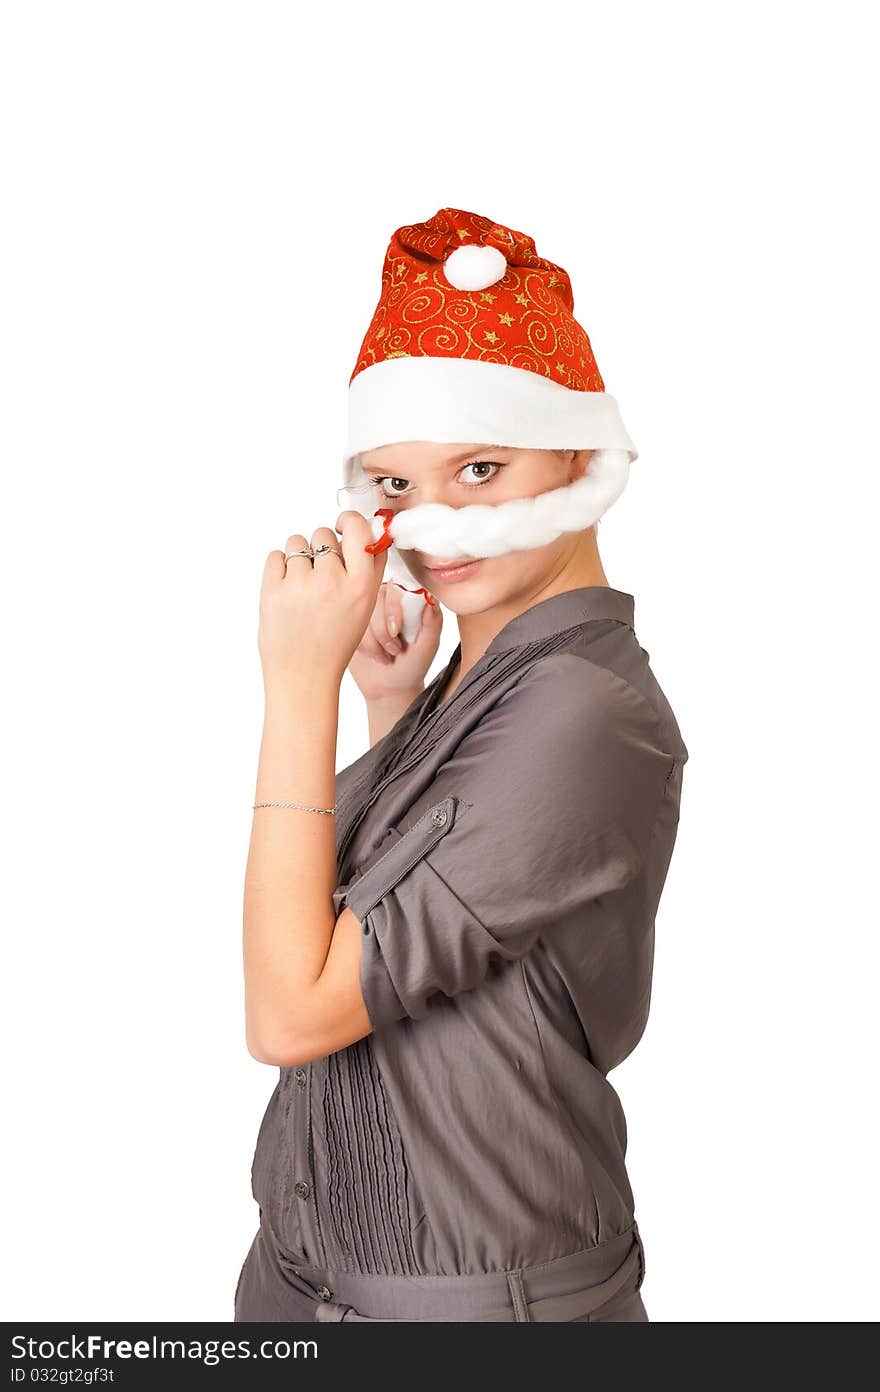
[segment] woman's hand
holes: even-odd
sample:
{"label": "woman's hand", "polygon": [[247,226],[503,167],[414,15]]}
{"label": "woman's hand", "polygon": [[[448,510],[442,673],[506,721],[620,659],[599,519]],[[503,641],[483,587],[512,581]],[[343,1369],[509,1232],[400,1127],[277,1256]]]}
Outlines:
{"label": "woman's hand", "polygon": [[[336,531],[341,533],[341,542],[329,527],[317,527],[309,544],[302,534],[290,534],[284,551],[272,550],[265,563],[261,594],[258,644],[265,685],[330,681],[338,684],[365,632],[375,608],[385,566],[386,551],[373,556],[364,549],[373,539],[369,521],[358,512],[346,509],[337,518]],[[285,562],[285,554],[310,545],[313,550],[325,543],[334,549],[314,557],[292,556]]]}
{"label": "woman's hand", "polygon": [[383,701],[390,697],[403,697],[422,690],[427,672],[437,652],[442,628],[442,618],[439,604],[423,603],[420,626],[414,639],[407,644],[402,635],[401,589],[393,583],[382,583],[369,624],[349,664],[349,669],[367,703]]}

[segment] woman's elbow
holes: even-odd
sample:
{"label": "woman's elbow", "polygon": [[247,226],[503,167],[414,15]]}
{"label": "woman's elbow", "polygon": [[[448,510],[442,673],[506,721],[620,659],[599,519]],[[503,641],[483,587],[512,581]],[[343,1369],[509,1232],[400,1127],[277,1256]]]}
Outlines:
{"label": "woman's elbow", "polygon": [[306,1061],[301,1057],[300,1040],[297,1032],[291,1029],[288,1021],[280,1021],[265,1017],[263,1012],[246,1011],[245,1035],[248,1052],[258,1062],[283,1068],[297,1065]]}
{"label": "woman's elbow", "polygon": [[305,1050],[297,1046],[296,1042],[286,1038],[280,1039],[270,1036],[256,1036],[247,1032],[246,1037],[247,1049],[252,1058],[261,1063],[282,1068],[291,1067],[313,1061],[305,1055]]}
{"label": "woman's elbow", "polygon": [[298,1031],[267,1025],[259,1026],[249,1022],[246,1031],[246,1042],[249,1054],[257,1061],[274,1067],[289,1068],[311,1063],[324,1056],[328,1052],[322,1039],[317,1038],[314,1032],[304,1035]]}
{"label": "woman's elbow", "polygon": [[357,1041],[373,1030],[371,1024],[359,1015],[356,1021],[347,1020],[338,1022],[335,1027],[315,1028],[309,1031],[296,1033],[268,1031],[257,1032],[249,1030],[246,1037],[248,1050],[252,1057],[258,1061],[275,1067],[288,1068],[310,1064]]}
{"label": "woman's elbow", "polygon": [[249,1053],[254,1060],[261,1063],[274,1066],[280,1066],[273,1050],[249,1032],[246,1032],[246,1045]]}

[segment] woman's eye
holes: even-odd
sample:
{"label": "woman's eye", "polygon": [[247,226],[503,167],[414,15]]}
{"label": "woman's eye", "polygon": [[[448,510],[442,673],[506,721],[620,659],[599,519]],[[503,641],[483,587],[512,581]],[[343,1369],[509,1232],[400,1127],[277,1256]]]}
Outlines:
{"label": "woman's eye", "polygon": [[[494,461],[476,461],[463,466],[456,477],[472,488],[491,482],[504,465]],[[394,476],[376,476],[373,481],[376,486],[380,488],[383,496],[389,498],[405,496],[414,486],[406,479]],[[466,470],[471,470],[475,473],[469,478],[465,477]]]}
{"label": "woman's eye", "polygon": [[[471,469],[477,471],[483,471],[490,470],[497,471],[505,467],[497,462],[483,461],[478,461],[465,465],[461,472],[463,476],[467,469]],[[479,472],[474,479],[464,481],[473,486],[478,486],[481,484],[489,482],[497,475],[494,473]]]}
{"label": "woman's eye", "polygon": [[[410,485],[408,480],[402,478],[390,476],[382,476],[375,479],[375,483],[381,487],[384,496],[389,497],[395,497],[402,496],[408,489]],[[397,486],[402,484],[402,488]]]}

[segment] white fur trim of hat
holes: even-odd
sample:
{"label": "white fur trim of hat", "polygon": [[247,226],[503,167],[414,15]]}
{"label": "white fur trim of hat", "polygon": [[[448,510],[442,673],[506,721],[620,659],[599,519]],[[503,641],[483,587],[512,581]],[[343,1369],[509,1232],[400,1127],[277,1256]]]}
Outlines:
{"label": "white fur trim of hat", "polygon": [[349,387],[348,436],[344,462],[340,505],[360,512],[370,520],[375,541],[386,531],[382,518],[373,516],[383,500],[360,465],[360,454],[387,444],[422,441],[505,446],[527,449],[595,449],[586,473],[572,483],[532,496],[491,504],[474,503],[456,507],[433,502],[401,510],[386,528],[393,540],[386,563],[386,577],[406,585],[419,585],[397,549],[417,549],[450,559],[460,555],[487,557],[546,545],[564,532],[583,530],[595,523],[619,497],[628,482],[630,465],[639,455],[624,426],[615,397],[603,392],[574,391],[536,373],[501,363],[468,359],[406,356],[381,361],[358,374]]}

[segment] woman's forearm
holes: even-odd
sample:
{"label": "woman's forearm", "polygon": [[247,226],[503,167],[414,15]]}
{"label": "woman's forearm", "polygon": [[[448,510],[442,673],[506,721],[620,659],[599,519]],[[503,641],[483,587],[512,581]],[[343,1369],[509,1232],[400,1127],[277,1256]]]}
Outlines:
{"label": "woman's forearm", "polygon": [[[298,1018],[307,993],[314,987],[324,967],[335,923],[332,896],[337,880],[335,816],[293,808],[255,808],[245,877],[243,939],[247,1043],[252,1055],[269,1059],[293,1048],[302,1022]],[[339,681],[309,677],[267,689],[254,802],[296,802],[326,808],[334,806],[339,699]]]}
{"label": "woman's forearm", "polygon": [[376,700],[368,701],[367,706],[369,741],[371,747],[377,743],[396,723],[412,702],[424,689],[423,684],[408,693],[399,693]]}

